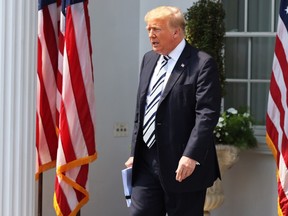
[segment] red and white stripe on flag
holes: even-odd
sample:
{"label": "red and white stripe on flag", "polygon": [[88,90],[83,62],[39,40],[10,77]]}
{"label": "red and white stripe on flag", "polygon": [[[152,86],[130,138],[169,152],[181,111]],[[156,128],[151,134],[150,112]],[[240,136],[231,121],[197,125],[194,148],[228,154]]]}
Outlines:
{"label": "red and white stripe on flag", "polygon": [[60,8],[57,4],[56,0],[39,0],[38,17],[38,48],[37,77],[36,120],[36,179],[38,178],[39,174],[51,168],[55,167],[58,142],[56,123],[56,79],[58,63],[58,25]]}
{"label": "red and white stripe on flag", "polygon": [[[61,11],[60,16],[59,30],[58,41],[58,63],[57,82],[57,88],[56,107],[56,111],[57,109],[56,116],[56,120],[58,126],[59,124],[59,117],[61,101],[62,83],[63,65],[63,56],[64,50],[65,24],[65,16]],[[60,2],[60,6],[61,4],[61,0],[59,0]],[[63,7],[64,7],[65,10],[65,4]]]}
{"label": "red and white stripe on flag", "polygon": [[65,20],[61,18],[61,22],[65,21],[65,24],[60,23],[60,27],[65,26],[62,74],[62,86],[60,110],[59,121],[59,139],[57,155],[54,202],[54,207],[57,215],[76,215],[79,210],[89,200],[88,185],[88,164],[97,158],[95,146],[95,100],[94,83],[92,63],[91,57],[92,53],[90,38],[90,22],[88,12],[88,1],[80,0],[61,1],[65,5],[66,11],[62,8],[62,12],[65,16]]}
{"label": "red and white stripe on flag", "polygon": [[287,31],[288,27],[288,0],[281,0],[279,13],[275,47],[269,95],[268,100],[266,120],[266,137],[267,143],[271,149],[277,164],[277,168],[278,198],[278,215],[288,216],[288,35]]}

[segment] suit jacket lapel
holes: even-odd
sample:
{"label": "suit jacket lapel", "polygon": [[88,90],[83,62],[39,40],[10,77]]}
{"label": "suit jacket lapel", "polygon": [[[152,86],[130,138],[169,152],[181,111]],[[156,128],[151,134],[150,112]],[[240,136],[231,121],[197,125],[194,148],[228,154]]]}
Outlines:
{"label": "suit jacket lapel", "polygon": [[186,45],[177,62],[172,72],[166,85],[159,103],[160,104],[168,94],[171,90],[175,84],[178,79],[186,68],[188,64],[191,64],[191,62],[188,62],[188,61],[190,54],[190,46],[189,46],[186,41]]}
{"label": "suit jacket lapel", "polygon": [[155,67],[160,56],[160,55],[154,52],[152,52],[152,54],[145,58],[149,58],[142,64],[146,64],[143,66],[143,70],[141,72],[141,80],[140,78],[141,84],[140,82],[141,89],[140,96],[142,105],[145,105],[146,101],[146,95],[148,88],[150,84],[150,81],[154,71]]}

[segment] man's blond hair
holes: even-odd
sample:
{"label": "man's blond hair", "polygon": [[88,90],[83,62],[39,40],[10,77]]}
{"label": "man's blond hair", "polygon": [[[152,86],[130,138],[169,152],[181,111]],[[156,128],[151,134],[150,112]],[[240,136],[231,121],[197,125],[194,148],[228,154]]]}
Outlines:
{"label": "man's blond hair", "polygon": [[180,27],[182,30],[184,34],[185,32],[185,19],[183,14],[179,8],[171,6],[161,6],[151,10],[145,15],[144,19],[146,23],[150,21],[148,20],[155,19],[168,19],[168,23],[170,27],[175,28],[176,28]]}

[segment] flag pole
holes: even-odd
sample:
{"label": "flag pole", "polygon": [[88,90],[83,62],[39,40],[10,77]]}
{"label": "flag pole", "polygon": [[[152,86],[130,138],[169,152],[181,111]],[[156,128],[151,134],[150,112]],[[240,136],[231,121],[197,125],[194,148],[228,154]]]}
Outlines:
{"label": "flag pole", "polygon": [[43,173],[41,173],[39,174],[38,185],[38,216],[42,216],[42,202],[43,186]]}
{"label": "flag pole", "polygon": [[80,216],[81,212],[80,214],[80,210],[79,210],[76,216]]}

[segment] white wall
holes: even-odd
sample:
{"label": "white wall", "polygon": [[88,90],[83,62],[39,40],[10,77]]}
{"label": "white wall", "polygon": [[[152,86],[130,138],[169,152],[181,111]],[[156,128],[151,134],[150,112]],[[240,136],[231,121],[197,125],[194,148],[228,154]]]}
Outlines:
{"label": "white wall", "polygon": [[240,153],[239,157],[239,161],[226,172],[222,179],[223,187],[225,198],[223,205],[211,212],[211,216],[277,216],[277,197],[276,174],[275,170],[276,166],[273,156],[270,154],[260,153],[252,151],[245,151]]}
{"label": "white wall", "polygon": [[[151,48],[148,40],[143,17],[148,10],[160,5],[174,5],[180,7],[184,13],[189,6],[195,1],[179,0],[175,1],[169,0],[145,0],[141,1],[129,0],[92,0],[89,4],[92,30],[93,56],[96,92],[96,136],[98,155],[98,159],[90,165],[89,179],[90,189],[90,201],[81,210],[81,216],[124,216],[128,215],[123,194],[120,172],[130,152],[131,132],[133,125],[134,112],[139,66],[143,54]],[[267,216],[276,215],[276,197],[275,164],[271,155],[245,152],[240,155],[240,161],[227,172],[223,179],[226,200],[220,208],[212,212],[211,216],[255,216],[262,215]],[[43,216],[55,215],[52,202],[54,185],[54,169],[44,174],[44,207]],[[117,138],[113,136],[113,125],[117,122],[123,122],[128,124],[129,136]]]}
{"label": "white wall", "polygon": [[[83,209],[81,215],[98,215],[100,216],[127,215],[127,210],[122,187],[121,176],[120,170],[124,168],[124,162],[127,160],[130,153],[130,143],[131,131],[134,114],[134,102],[136,97],[137,79],[139,64],[138,59],[139,45],[138,30],[139,10],[139,2],[134,0],[123,0],[119,1],[111,0],[103,0],[99,1],[90,1],[90,9],[93,33],[93,44],[94,56],[93,54],[96,89],[96,135],[98,158],[91,166],[90,173],[90,190],[91,198],[89,202]],[[115,122],[128,122],[129,136],[117,138],[113,137],[113,126]]]}

